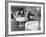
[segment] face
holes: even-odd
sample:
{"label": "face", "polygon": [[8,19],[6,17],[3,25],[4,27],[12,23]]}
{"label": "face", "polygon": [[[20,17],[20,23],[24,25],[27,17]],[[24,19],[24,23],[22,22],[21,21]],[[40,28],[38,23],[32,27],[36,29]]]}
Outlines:
{"label": "face", "polygon": [[24,11],[25,17],[27,17],[29,12],[28,8],[26,7]]}
{"label": "face", "polygon": [[33,16],[30,16],[30,19],[33,19]]}
{"label": "face", "polygon": [[16,17],[16,12],[14,12],[13,14],[14,20]]}

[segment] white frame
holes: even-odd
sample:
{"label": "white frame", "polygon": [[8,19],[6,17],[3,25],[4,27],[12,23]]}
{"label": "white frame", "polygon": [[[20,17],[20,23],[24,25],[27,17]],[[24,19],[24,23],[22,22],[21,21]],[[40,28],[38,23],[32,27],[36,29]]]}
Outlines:
{"label": "white frame", "polygon": [[[9,35],[14,34],[25,34],[32,33],[30,34],[35,33],[43,33],[43,5],[41,4],[33,4],[21,3],[10,3],[12,2],[8,3],[8,34],[11,34]],[[11,15],[10,17],[11,13],[10,14],[11,10],[11,5],[16,6],[40,6],[41,8],[41,20],[40,24],[41,26],[41,30],[31,31],[15,31],[11,32],[11,17],[10,19]]]}

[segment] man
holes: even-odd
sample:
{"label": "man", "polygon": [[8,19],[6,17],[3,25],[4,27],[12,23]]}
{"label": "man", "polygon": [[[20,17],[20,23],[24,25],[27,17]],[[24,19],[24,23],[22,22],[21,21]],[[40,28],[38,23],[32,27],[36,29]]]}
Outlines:
{"label": "man", "polygon": [[[40,20],[38,14],[40,12],[37,12],[37,8],[35,7],[29,8],[31,7],[26,7],[25,11],[26,9],[25,15],[26,13],[25,17],[29,18],[28,19],[26,23],[25,24],[25,30],[38,30],[40,28],[39,21]],[[39,10],[38,9],[38,11],[39,11]]]}

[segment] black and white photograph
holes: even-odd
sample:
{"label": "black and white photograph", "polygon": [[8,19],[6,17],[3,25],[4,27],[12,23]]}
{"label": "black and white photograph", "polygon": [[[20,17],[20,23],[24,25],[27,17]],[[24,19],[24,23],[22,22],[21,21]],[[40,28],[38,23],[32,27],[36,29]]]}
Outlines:
{"label": "black and white photograph", "polygon": [[31,6],[11,6],[11,31],[30,31],[37,30],[41,30],[40,26],[41,16],[41,7],[37,7],[33,6],[35,7]]}
{"label": "black and white photograph", "polygon": [[[29,2],[25,2],[23,3],[23,2],[20,3],[20,2],[9,2],[7,6],[8,6],[7,12],[8,12],[8,24],[7,24],[7,30],[6,31],[9,32],[7,34],[9,34],[9,35],[15,35],[15,34],[35,34],[36,33],[36,34],[43,33],[44,32],[44,19],[43,20],[44,16],[43,16],[43,12],[45,11],[43,9],[44,7],[43,7],[43,3],[37,3],[37,4],[36,3],[29,3]],[[7,30],[8,30],[8,31]]]}
{"label": "black and white photograph", "polygon": [[0,0],[0,37],[46,37],[46,0]]}

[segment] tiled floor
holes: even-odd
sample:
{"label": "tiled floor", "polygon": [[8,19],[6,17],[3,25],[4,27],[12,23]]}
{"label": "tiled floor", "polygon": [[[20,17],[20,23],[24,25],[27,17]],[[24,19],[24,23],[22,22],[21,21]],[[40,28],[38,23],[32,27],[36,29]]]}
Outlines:
{"label": "tiled floor", "polygon": [[[25,30],[25,26],[23,22],[21,23],[23,24],[19,24],[19,22],[13,20],[12,22],[11,20],[11,31],[21,31]],[[21,28],[20,25],[23,25]]]}

